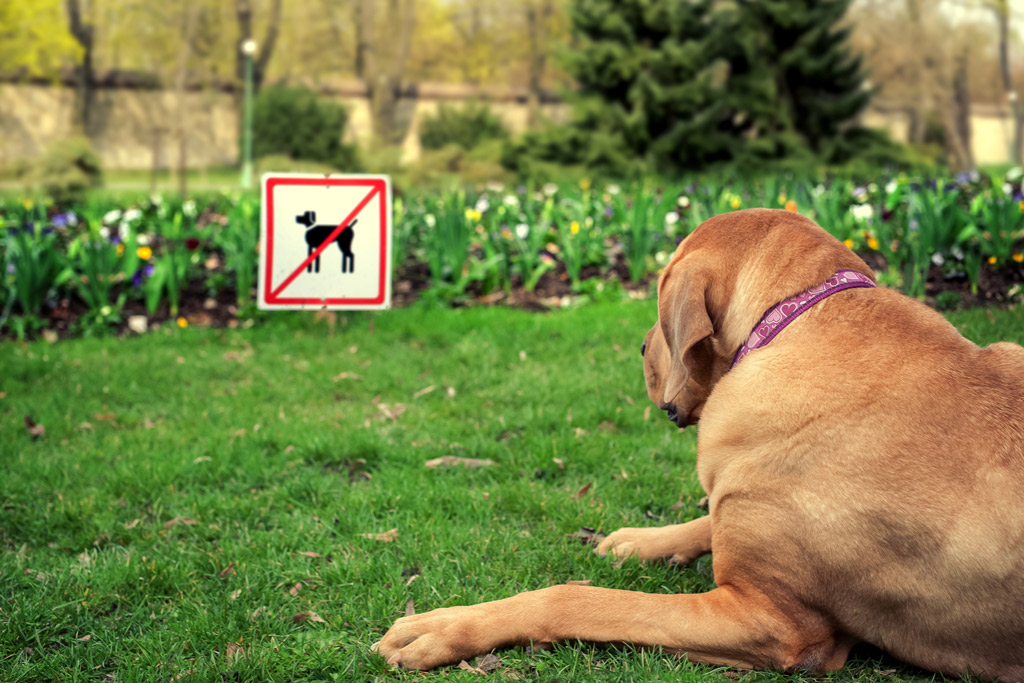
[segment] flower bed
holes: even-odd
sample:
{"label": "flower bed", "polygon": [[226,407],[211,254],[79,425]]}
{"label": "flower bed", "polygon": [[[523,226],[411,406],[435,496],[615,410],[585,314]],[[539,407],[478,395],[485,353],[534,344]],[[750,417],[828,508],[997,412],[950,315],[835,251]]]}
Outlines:
{"label": "flower bed", "polygon": [[[1014,300],[1022,291],[1023,274],[1021,170],[1016,168],[1000,179],[976,173],[928,180],[901,176],[862,186],[842,179],[819,184],[778,177],[750,183],[717,180],[674,184],[592,185],[587,181],[571,187],[548,184],[539,188],[489,186],[437,194],[410,192],[397,196],[394,208],[394,293],[397,306],[419,297],[448,306],[476,302],[549,307],[622,291],[643,297],[681,239],[706,218],[727,211],[756,206],[782,208],[809,216],[866,259],[883,283],[943,308]],[[123,202],[97,197],[76,206],[57,206],[49,201],[0,201],[0,267],[5,276],[0,291],[0,334],[16,337],[90,335],[152,328],[155,323],[237,325],[253,319],[259,228],[259,200],[252,195],[216,194],[185,200],[159,196]]]}

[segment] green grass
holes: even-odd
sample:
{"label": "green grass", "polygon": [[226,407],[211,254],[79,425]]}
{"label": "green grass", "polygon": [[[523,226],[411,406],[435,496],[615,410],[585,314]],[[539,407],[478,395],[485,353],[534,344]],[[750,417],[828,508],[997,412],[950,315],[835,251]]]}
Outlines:
{"label": "green grass", "polygon": [[[393,672],[367,650],[412,599],[417,611],[494,599],[568,580],[590,579],[596,585],[663,593],[706,590],[713,584],[708,557],[683,570],[628,561],[618,568],[567,536],[586,525],[608,532],[621,526],[675,523],[698,516],[694,431],[676,433],[645,397],[638,345],[657,313],[651,301],[596,305],[545,315],[493,308],[432,311],[421,308],[342,315],[333,337],[309,315],[279,314],[265,327],[248,330],[169,329],[136,339],[0,345],[0,680],[356,680],[405,679],[476,680],[474,674],[449,668],[427,675]],[[659,653],[570,644],[545,653],[502,652],[498,680],[702,680],[724,672]],[[973,311],[952,317],[971,336],[986,343],[1001,338],[1024,341],[1021,313]],[[839,681],[929,680],[931,675],[867,653],[828,679]],[[423,462],[444,454],[493,459],[494,467],[431,471]],[[23,421],[26,414],[45,427],[45,437],[33,441]],[[360,537],[397,528],[394,543]],[[778,673],[755,673],[750,680],[782,680]],[[294,615],[311,612],[324,620],[295,622]],[[245,649],[228,660],[229,642]]]}

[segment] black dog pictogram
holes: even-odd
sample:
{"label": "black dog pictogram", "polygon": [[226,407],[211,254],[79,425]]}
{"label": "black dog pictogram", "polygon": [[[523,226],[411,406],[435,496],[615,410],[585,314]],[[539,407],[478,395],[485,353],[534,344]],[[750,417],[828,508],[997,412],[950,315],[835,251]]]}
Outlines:
{"label": "black dog pictogram", "polygon": [[[320,225],[314,225],[316,221],[316,212],[307,210],[305,213],[296,217],[296,222],[306,227],[305,238],[308,248],[307,255],[311,255],[331,234],[338,226],[330,224]],[[334,240],[342,253],[341,266],[341,273],[354,273],[354,255],[351,246],[354,235],[354,227],[359,219],[355,219],[342,230]],[[320,272],[320,255],[307,266],[307,272]]]}

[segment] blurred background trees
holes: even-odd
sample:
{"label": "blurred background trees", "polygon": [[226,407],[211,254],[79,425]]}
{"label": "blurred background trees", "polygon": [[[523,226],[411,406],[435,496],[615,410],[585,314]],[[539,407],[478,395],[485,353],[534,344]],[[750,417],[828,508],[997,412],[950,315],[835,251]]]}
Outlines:
{"label": "blurred background trees", "polygon": [[[300,108],[308,105],[307,93],[326,93],[357,82],[367,96],[375,148],[399,146],[410,124],[401,104],[424,84],[450,83],[473,86],[484,96],[455,120],[462,107],[454,104],[421,121],[421,134],[486,121],[487,92],[510,87],[525,95],[530,129],[524,134],[489,136],[506,140],[500,156],[506,167],[525,175],[552,163],[615,173],[676,172],[724,162],[753,167],[765,164],[850,163],[862,159],[905,163],[937,156],[956,169],[973,167],[970,114],[978,104],[1013,109],[1013,159],[1019,161],[1022,121],[1015,100],[1020,78],[1017,0],[445,0],[313,0],[303,3],[259,0],[22,0],[0,3],[0,76],[7,82],[32,78],[75,83],[75,127],[89,137],[95,127],[96,87],[130,75],[133,83],[156,84],[177,94],[183,108],[186,88],[239,89],[244,70],[243,41],[256,41],[253,69],[256,92],[268,84],[288,85]],[[907,115],[909,148],[898,147],[862,124],[868,102]],[[569,121],[546,121],[541,104],[557,96],[571,105]],[[323,153],[329,159],[348,158],[340,142]],[[188,134],[181,115],[175,136],[181,142]],[[186,167],[185,144],[180,142],[179,166]]]}

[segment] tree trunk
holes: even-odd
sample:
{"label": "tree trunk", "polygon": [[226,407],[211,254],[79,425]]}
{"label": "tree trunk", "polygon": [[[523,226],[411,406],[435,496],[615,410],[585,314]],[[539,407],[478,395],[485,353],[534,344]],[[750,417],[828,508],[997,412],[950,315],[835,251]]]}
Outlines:
{"label": "tree trunk", "polygon": [[354,5],[354,17],[357,30],[356,73],[367,87],[374,135],[382,144],[391,145],[401,143],[401,131],[397,121],[398,108],[398,97],[411,44],[412,33],[415,26],[415,0],[389,0],[385,20],[389,29],[388,51],[378,50],[375,10],[379,0],[358,0]]}
{"label": "tree trunk", "polygon": [[76,67],[76,97],[73,126],[87,136],[91,128],[95,97],[93,62],[93,50],[95,33],[93,23],[85,18],[89,13],[89,0],[65,0],[65,8],[68,15],[70,32],[83,49],[82,63]]}
{"label": "tree trunk", "polygon": [[550,0],[540,0],[538,8],[538,0],[528,0],[527,9],[527,28],[529,36],[529,69],[528,92],[528,126],[533,127],[538,126],[540,119],[540,112],[541,86],[547,59],[546,32],[547,22],[553,10]]}
{"label": "tree trunk", "polygon": [[975,165],[971,140],[970,115],[970,96],[968,86],[967,61],[967,55],[965,50],[956,57],[956,64],[953,85],[952,109],[955,120],[954,124],[963,149],[965,166],[963,170],[973,169]]}
{"label": "tree trunk", "polygon": [[1009,62],[1009,11],[1008,0],[992,0],[992,8],[995,12],[999,34],[999,44],[998,48],[1001,79],[1010,107],[1013,120],[1013,136],[1010,149],[1011,163],[1018,166],[1021,162],[1021,138],[1024,131],[1024,117],[1020,111],[1018,96],[1013,86]]}
{"label": "tree trunk", "polygon": [[186,119],[188,112],[186,100],[188,67],[188,62],[190,54],[197,7],[188,0],[184,0],[181,22],[175,78],[175,90],[177,102],[177,120],[178,154],[177,173],[180,193],[183,197],[187,195],[187,132]]}

